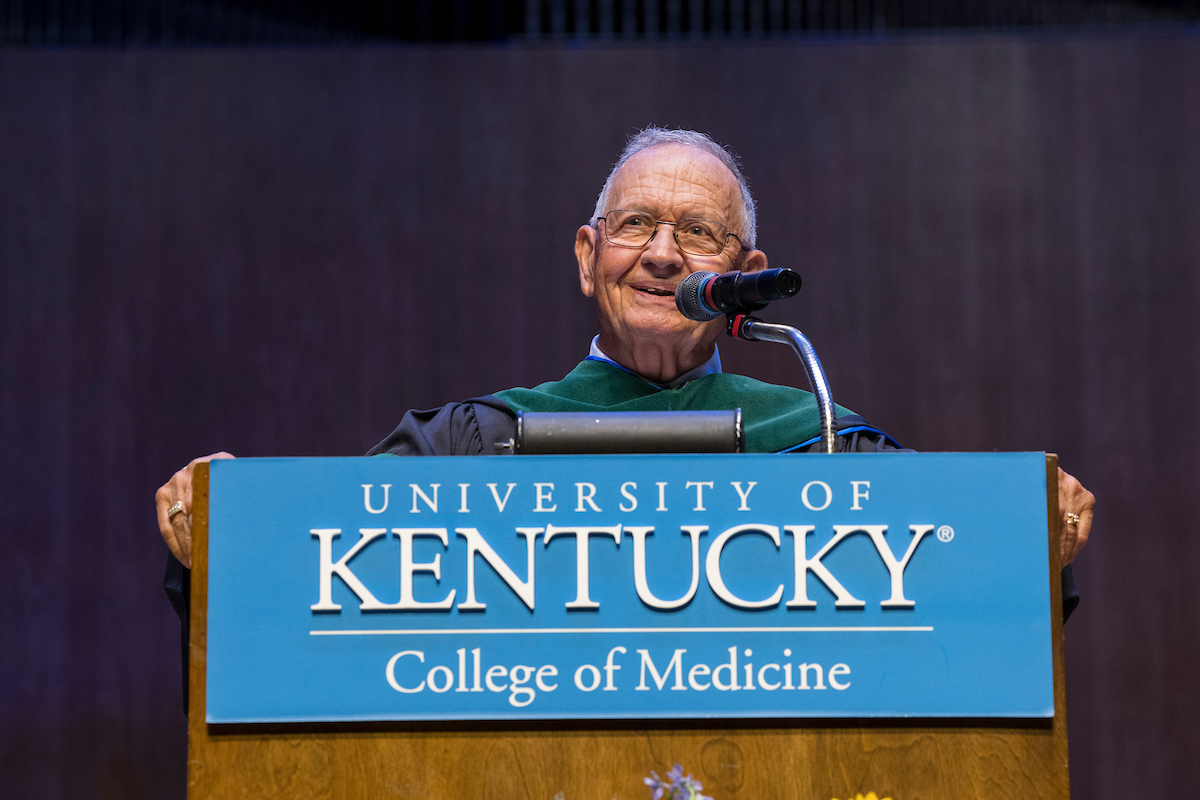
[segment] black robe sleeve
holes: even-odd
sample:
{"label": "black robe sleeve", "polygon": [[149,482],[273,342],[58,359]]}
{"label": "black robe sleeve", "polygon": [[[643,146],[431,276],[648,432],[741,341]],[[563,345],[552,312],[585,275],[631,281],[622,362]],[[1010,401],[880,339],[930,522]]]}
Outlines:
{"label": "black robe sleeve", "polygon": [[164,589],[172,606],[181,622],[181,652],[183,699],[183,711],[186,716],[188,709],[190,615],[190,569],[185,567],[169,552],[164,581]]}
{"label": "black robe sleeve", "polygon": [[491,455],[496,453],[494,445],[499,442],[507,442],[516,436],[516,415],[508,405],[493,395],[457,403],[452,403],[437,409],[407,412],[396,429],[366,454],[370,456],[385,454],[408,456],[449,455]]}

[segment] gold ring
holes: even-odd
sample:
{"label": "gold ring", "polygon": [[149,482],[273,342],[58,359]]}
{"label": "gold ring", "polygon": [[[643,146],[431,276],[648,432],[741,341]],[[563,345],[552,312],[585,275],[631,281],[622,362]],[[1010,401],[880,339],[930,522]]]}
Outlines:
{"label": "gold ring", "polygon": [[177,516],[184,513],[183,507],[181,501],[177,501],[168,509],[167,514],[168,520],[171,521]]}
{"label": "gold ring", "polygon": [[1080,518],[1078,514],[1071,512],[1067,512],[1065,518],[1067,525],[1078,525]]}

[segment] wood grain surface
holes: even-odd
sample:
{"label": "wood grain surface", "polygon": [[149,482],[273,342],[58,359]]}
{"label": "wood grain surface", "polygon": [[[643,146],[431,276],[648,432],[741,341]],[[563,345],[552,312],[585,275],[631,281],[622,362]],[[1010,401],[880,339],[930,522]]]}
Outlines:
{"label": "wood grain surface", "polygon": [[930,720],[893,721],[799,720],[689,724],[639,721],[598,723],[592,721],[511,723],[211,726],[204,723],[207,583],[208,466],[199,464],[195,478],[188,766],[188,798],[302,798],[340,800],[354,798],[483,798],[487,800],[644,800],[650,795],[641,780],[653,769],[661,773],[677,762],[703,782],[705,792],[714,798],[843,800],[868,791],[896,800],[1069,798],[1068,764],[1058,544],[1057,457],[1046,455],[1055,714],[1050,721]]}

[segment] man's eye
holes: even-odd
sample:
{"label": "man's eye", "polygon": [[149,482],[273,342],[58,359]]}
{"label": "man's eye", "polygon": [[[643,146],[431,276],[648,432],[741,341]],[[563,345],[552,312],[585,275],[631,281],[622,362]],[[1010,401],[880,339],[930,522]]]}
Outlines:
{"label": "man's eye", "polygon": [[646,218],[642,217],[630,217],[625,223],[626,226],[643,226],[647,224]]}

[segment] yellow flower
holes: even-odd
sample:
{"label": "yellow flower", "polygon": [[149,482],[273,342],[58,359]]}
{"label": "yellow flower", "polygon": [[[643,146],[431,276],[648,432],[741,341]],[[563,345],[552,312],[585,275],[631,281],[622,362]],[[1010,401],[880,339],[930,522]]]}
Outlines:
{"label": "yellow flower", "polygon": [[[867,793],[865,796],[861,793],[856,794],[854,798],[847,797],[847,800],[880,800],[877,796],[875,792],[872,791]],[[889,797],[882,798],[882,800],[893,800]],[[833,800],[837,800],[837,798],[833,798]]]}

